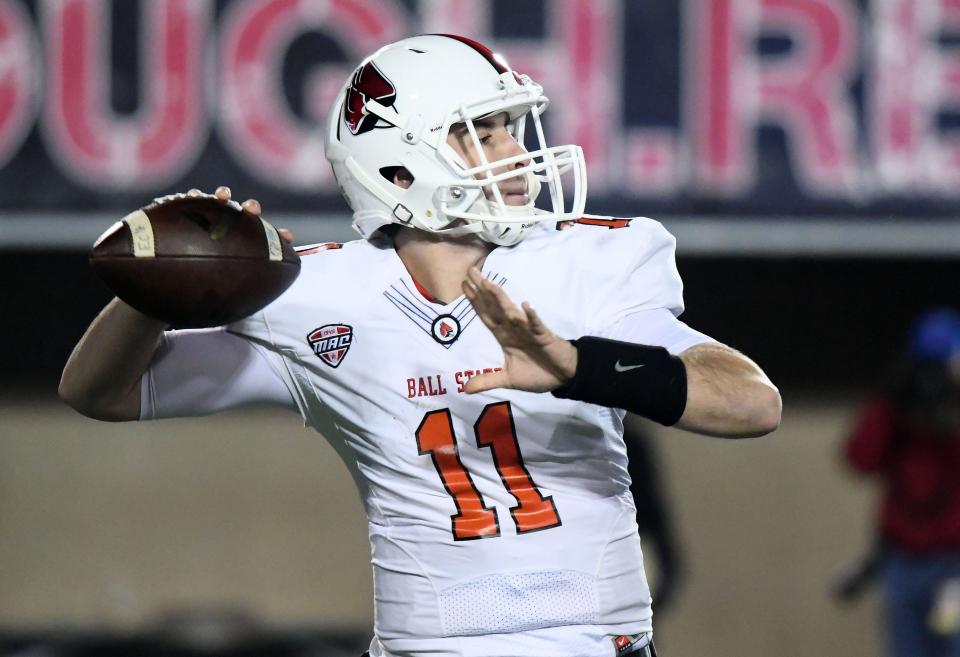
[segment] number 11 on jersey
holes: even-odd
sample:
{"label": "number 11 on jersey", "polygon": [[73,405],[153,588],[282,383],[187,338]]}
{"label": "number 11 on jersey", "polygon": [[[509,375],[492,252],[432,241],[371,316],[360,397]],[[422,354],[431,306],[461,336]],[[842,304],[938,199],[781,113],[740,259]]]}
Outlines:
{"label": "number 11 on jersey", "polygon": [[[484,407],[474,427],[478,447],[490,447],[494,464],[504,486],[518,502],[511,509],[511,514],[519,534],[560,526],[561,522],[552,497],[543,497],[523,463],[509,402],[497,402]],[[466,540],[500,536],[500,529],[496,510],[486,506],[470,474],[461,461],[449,409],[440,409],[426,414],[416,432],[419,454],[430,455],[446,491],[453,499],[458,512],[452,517],[452,527],[455,540]]]}

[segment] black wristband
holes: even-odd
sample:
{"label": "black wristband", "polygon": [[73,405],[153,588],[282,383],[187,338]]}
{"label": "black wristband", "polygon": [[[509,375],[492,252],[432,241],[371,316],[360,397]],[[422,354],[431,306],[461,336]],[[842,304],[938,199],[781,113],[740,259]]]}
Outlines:
{"label": "black wristband", "polygon": [[625,342],[590,336],[571,341],[579,353],[576,371],[570,383],[551,392],[558,398],[571,399],[629,411],[648,418],[667,426],[675,424],[683,414],[686,406],[687,392],[686,369],[681,359],[672,355],[664,348]]}

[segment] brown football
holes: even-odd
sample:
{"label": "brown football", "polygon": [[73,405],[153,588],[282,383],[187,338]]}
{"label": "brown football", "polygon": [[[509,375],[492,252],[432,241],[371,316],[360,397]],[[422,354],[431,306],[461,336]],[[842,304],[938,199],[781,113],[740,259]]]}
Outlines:
{"label": "brown football", "polygon": [[222,202],[209,195],[193,196],[175,195],[161,199],[129,215],[106,231],[95,243],[90,254],[90,262],[95,272],[118,297],[141,312],[179,327],[194,328],[217,326],[244,318],[263,308],[289,287],[299,274],[300,260],[289,243],[281,238],[274,227],[260,218],[247,213],[234,201]]}

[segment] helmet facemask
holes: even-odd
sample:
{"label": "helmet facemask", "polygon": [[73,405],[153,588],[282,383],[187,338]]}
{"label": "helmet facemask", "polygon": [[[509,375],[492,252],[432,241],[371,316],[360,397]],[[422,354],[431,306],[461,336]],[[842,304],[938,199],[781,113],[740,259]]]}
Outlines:
{"label": "helmet facemask", "polygon": [[[586,192],[586,174],[581,147],[571,145],[547,147],[540,116],[550,102],[538,92],[536,98],[510,107],[511,96],[489,98],[455,108],[449,112],[439,133],[445,137],[437,145],[437,155],[442,162],[459,176],[457,180],[437,188],[436,206],[452,225],[439,231],[454,234],[475,233],[487,241],[503,245],[516,243],[532,225],[541,221],[559,221],[578,218],[582,215]],[[532,122],[537,145],[534,150],[491,162],[487,158],[474,122],[501,112],[508,113],[507,131],[523,147],[527,122]],[[458,123],[464,125],[469,144],[479,161],[475,166],[468,166],[445,138]],[[522,179],[527,190],[528,202],[522,205],[507,204],[499,184]],[[573,198],[568,208],[564,195],[563,178],[566,174],[572,177]],[[545,188],[549,193],[549,210],[538,210],[535,204],[539,193]],[[524,96],[531,95],[515,81],[512,72],[501,75],[506,86],[512,81]],[[539,87],[526,79],[524,83],[540,91]]]}

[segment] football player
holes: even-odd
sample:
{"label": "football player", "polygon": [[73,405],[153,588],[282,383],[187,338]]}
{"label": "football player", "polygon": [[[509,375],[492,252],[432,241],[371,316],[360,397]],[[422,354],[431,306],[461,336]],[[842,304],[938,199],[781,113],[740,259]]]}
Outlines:
{"label": "football player", "polygon": [[[674,263],[674,239],[655,220],[584,216],[586,176],[582,150],[575,145],[547,146],[540,118],[548,103],[540,86],[474,40],[450,35],[424,35],[389,44],[362,62],[344,86],[330,113],[325,149],[363,240],[302,250],[302,272],[293,286],[260,313],[220,329],[168,332],[163,324],[114,299],[90,326],[65,367],[59,394],[82,413],[110,421],[203,415],[253,402],[276,402],[297,412],[336,447],[355,479],[368,517],[375,595],[374,657],[429,654],[435,657],[601,657],[653,655],[651,603],[629,487],[622,421],[626,410],[698,433],[726,437],[760,436],[779,426],[781,401],[777,390],[752,360],[681,323],[682,285]],[[243,206],[258,214],[256,201]]]}

